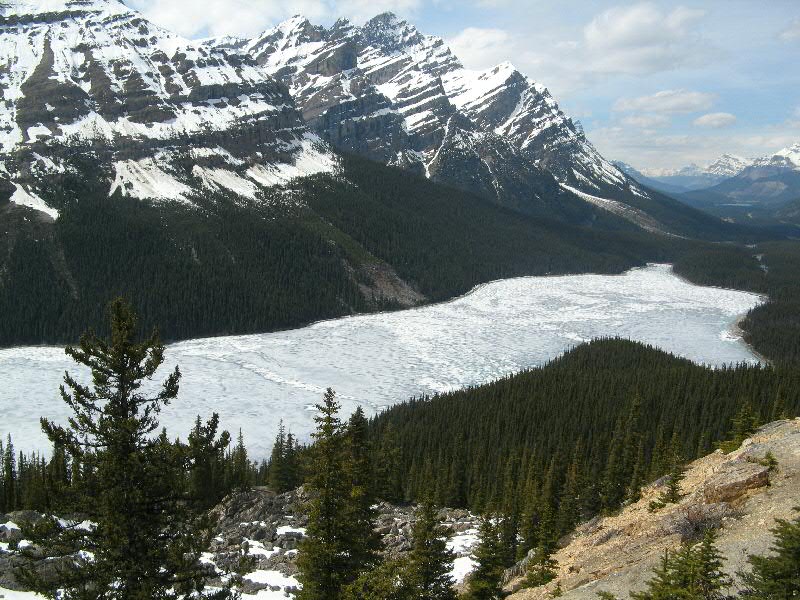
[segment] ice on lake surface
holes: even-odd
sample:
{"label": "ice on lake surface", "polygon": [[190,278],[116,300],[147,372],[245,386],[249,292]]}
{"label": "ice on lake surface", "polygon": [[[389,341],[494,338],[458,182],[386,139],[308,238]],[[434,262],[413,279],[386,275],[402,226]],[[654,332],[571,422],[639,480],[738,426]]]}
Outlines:
{"label": "ice on lake surface", "polygon": [[[486,284],[451,302],[406,311],[356,316],[321,322],[301,329],[265,334],[192,340],[169,345],[166,355],[170,368],[179,363],[183,376],[179,399],[161,414],[171,436],[185,436],[196,415],[220,414],[223,427],[235,434],[240,427],[253,456],[259,458],[269,452],[280,420],[304,439],[313,429],[314,406],[327,387],[335,388],[347,416],[360,404],[370,414],[410,397],[486,382],[507,374],[544,363],[581,342],[600,337],[617,336],[645,342],[703,364],[718,365],[758,360],[736,333],[736,320],[762,301],[759,295],[692,285],[673,275],[668,265],[653,265],[617,276],[591,275],[516,278]],[[42,415],[63,423],[68,412],[57,391],[65,370],[78,371],[59,347],[21,347],[0,350],[0,434],[11,433],[19,450],[47,449],[38,420]],[[162,366],[162,380],[168,369]]]}

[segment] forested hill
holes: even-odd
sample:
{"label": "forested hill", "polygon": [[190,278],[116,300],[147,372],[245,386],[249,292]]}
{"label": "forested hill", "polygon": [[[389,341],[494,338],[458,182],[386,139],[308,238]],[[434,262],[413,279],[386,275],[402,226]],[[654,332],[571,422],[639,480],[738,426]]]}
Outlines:
{"label": "forested hill", "polygon": [[276,188],[268,202],[253,203],[219,192],[197,199],[201,206],[148,202],[116,194],[108,199],[105,173],[92,169],[92,153],[76,150],[69,156],[75,168],[64,171],[49,200],[61,210],[55,222],[13,203],[0,203],[0,273],[0,345],[74,342],[87,325],[103,332],[104,306],[115,295],[125,295],[139,311],[143,329],[157,325],[165,339],[265,331],[296,326],[318,319],[452,297],[488,280],[509,276],[588,272],[615,273],[648,261],[671,261],[682,241],[649,234],[614,216],[599,214],[581,226],[524,216],[471,195],[392,168],[352,157],[343,159],[347,177],[321,175],[298,181],[290,188]]}
{"label": "forested hill", "polygon": [[759,352],[770,360],[785,364],[800,364],[800,262],[800,241],[788,240],[777,242],[765,242],[753,246],[713,245],[695,248],[681,255],[674,265],[675,272],[700,285],[713,285],[757,292],[768,296],[768,302],[752,310],[741,324],[745,339]]}
{"label": "forested hill", "polygon": [[743,431],[755,424],[800,411],[800,374],[797,370],[755,366],[709,369],[640,344],[621,340],[601,340],[582,345],[544,366],[488,384],[393,406],[370,422],[376,446],[397,449],[383,460],[396,466],[397,495],[413,499],[430,498],[443,505],[468,507],[476,511],[497,510],[513,517],[531,546],[537,538],[529,530],[536,527],[544,514],[550,514],[554,534],[563,535],[579,520],[602,509],[615,509],[644,483],[670,471],[670,466],[708,453],[730,433],[733,422]]}

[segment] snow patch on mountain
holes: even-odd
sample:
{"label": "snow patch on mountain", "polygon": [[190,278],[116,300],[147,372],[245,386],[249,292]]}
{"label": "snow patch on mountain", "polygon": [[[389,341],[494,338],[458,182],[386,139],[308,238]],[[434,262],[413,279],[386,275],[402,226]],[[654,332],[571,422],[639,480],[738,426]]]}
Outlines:
{"label": "snow patch on mountain", "polygon": [[25,206],[46,214],[54,220],[58,219],[59,215],[58,211],[50,207],[38,196],[34,193],[15,183],[15,189],[10,198],[11,202],[21,206]]}
{"label": "snow patch on mountain", "polygon": [[111,186],[109,196],[118,191],[124,196],[128,196],[139,199],[165,199],[189,203],[188,196],[192,194],[192,189],[160,166],[160,160],[149,157],[141,160],[129,160],[119,161],[114,164],[115,172],[115,178]]}
{"label": "snow patch on mountain", "polygon": [[625,204],[621,202],[595,196],[584,192],[578,189],[562,183],[561,187],[582,199],[609,212],[625,219],[635,224],[645,230],[663,235],[670,235],[660,223],[643,211]]}

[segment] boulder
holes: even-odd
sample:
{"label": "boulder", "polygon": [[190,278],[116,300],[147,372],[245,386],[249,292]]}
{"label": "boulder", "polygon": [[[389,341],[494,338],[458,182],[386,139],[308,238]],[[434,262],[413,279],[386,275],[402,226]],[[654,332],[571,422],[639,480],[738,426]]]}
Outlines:
{"label": "boulder", "polygon": [[703,495],[706,503],[713,503],[730,502],[739,498],[748,490],[760,488],[769,485],[769,468],[754,462],[743,460],[728,465],[725,470],[713,475],[706,481],[703,491]]}

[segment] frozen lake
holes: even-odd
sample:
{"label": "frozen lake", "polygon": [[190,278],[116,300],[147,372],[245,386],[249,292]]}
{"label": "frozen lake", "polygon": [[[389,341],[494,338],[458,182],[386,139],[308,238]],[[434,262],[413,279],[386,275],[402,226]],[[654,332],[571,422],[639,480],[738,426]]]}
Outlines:
{"label": "frozen lake", "polygon": [[[269,452],[280,419],[304,439],[313,428],[314,405],[328,386],[336,389],[346,415],[360,405],[370,414],[412,396],[482,383],[548,361],[573,346],[593,338],[617,336],[645,342],[701,363],[716,365],[758,360],[736,333],[736,320],[763,300],[754,294],[692,285],[673,275],[668,265],[653,265],[617,276],[591,275],[519,278],[488,283],[451,302],[399,312],[341,318],[286,332],[192,340],[169,345],[166,353],[168,365],[179,364],[183,375],[180,398],[161,415],[171,435],[184,437],[196,415],[220,413],[222,425],[234,434],[240,427],[254,458]],[[0,434],[11,433],[19,450],[47,449],[37,421],[41,415],[63,422],[68,413],[57,392],[64,370],[77,371],[59,347],[24,347],[0,350]]]}

